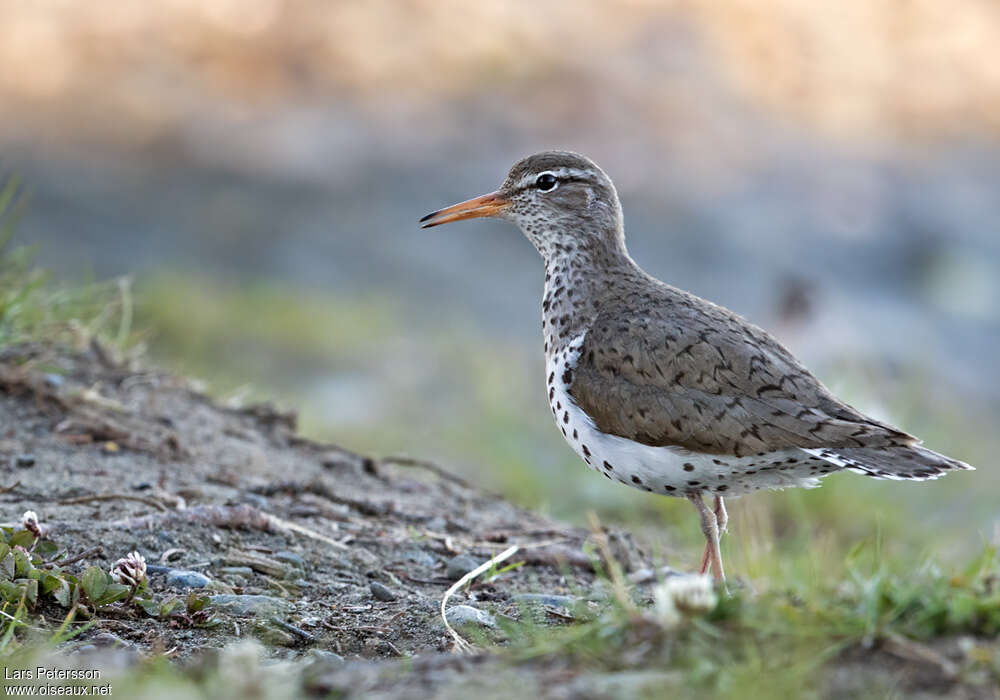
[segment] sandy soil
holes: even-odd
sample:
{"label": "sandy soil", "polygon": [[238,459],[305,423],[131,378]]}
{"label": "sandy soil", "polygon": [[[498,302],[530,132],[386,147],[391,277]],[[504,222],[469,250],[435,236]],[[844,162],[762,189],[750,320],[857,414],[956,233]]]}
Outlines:
{"label": "sandy soil", "polygon": [[[294,416],[263,405],[236,409],[219,406],[178,379],[158,372],[123,368],[99,352],[67,353],[38,345],[7,349],[0,357],[0,466],[3,470],[0,519],[17,523],[25,510],[36,510],[48,536],[71,556],[99,545],[103,551],[71,565],[80,571],[92,563],[107,569],[116,558],[136,549],[155,567],[196,571],[210,578],[208,594],[268,595],[281,600],[277,625],[265,614],[266,639],[297,650],[313,647],[347,655],[379,657],[448,650],[452,643],[437,614],[442,595],[462,573],[514,544],[526,546],[511,562],[526,562],[518,569],[456,595],[449,604],[467,604],[497,615],[519,616],[521,607],[512,597],[526,592],[585,597],[594,589],[596,552],[589,534],[515,507],[501,498],[478,491],[433,465],[382,463],[296,436]],[[250,630],[261,635],[262,619],[219,610],[223,623],[210,629],[171,626],[148,617],[120,615],[100,620],[91,633],[111,632],[138,649],[176,648],[175,656],[183,659],[199,648],[222,646]],[[611,549],[628,572],[649,564],[624,533],[608,532]],[[167,571],[150,573],[151,588],[158,597],[183,592],[167,583]],[[471,557],[463,568],[458,555]]]}

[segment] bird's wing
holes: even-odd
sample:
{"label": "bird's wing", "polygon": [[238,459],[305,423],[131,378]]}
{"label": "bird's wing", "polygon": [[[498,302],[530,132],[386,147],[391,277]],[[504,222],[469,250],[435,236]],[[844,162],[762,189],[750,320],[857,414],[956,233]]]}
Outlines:
{"label": "bird's wing", "polygon": [[670,287],[669,293],[652,305],[616,304],[600,313],[585,335],[570,381],[569,393],[600,430],[648,445],[681,447],[698,452],[741,456],[795,447],[869,447],[917,444],[916,438],[866,416],[836,398],[774,338],[730,311]]}

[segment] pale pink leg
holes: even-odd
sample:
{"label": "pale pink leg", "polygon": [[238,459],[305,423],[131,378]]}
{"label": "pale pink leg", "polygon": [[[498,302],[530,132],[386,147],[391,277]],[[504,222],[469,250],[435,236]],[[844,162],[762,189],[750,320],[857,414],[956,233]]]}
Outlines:
{"label": "pale pink leg", "polygon": [[[688,494],[688,499],[694,504],[699,513],[703,533],[706,538],[706,555],[711,566],[714,579],[718,582],[724,584],[725,578],[719,544],[719,525],[716,514],[706,506],[700,494]],[[725,513],[723,505],[720,512]],[[715,506],[719,507],[719,500]]]}

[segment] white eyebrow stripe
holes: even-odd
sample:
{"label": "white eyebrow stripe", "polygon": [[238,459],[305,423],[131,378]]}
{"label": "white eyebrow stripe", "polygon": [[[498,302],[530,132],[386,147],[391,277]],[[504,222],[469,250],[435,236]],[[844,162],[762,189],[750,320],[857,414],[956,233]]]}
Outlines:
{"label": "white eyebrow stripe", "polygon": [[588,171],[582,170],[577,168],[561,167],[532,174],[528,174],[522,177],[518,184],[518,187],[525,187],[535,182],[539,176],[546,174],[550,174],[554,176],[558,179],[573,178],[579,178],[586,179],[588,176]]}

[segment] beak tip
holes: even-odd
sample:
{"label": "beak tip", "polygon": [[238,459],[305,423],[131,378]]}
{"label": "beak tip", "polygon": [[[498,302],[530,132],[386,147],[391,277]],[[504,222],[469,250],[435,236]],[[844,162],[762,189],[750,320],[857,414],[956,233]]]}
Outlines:
{"label": "beak tip", "polygon": [[451,222],[474,218],[497,216],[510,203],[497,192],[493,192],[433,212],[421,218],[419,222],[422,228],[428,228]]}

